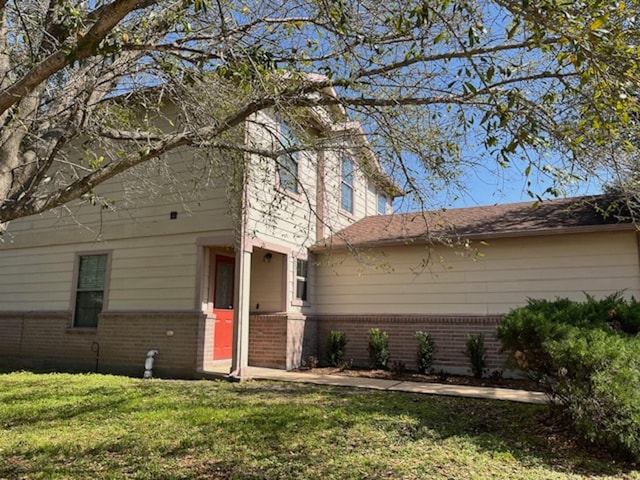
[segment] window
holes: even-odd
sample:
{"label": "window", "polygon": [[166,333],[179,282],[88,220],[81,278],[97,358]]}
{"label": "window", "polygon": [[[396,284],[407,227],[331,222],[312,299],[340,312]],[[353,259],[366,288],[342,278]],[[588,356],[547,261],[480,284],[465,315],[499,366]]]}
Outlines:
{"label": "window", "polygon": [[378,213],[381,215],[385,215],[387,212],[387,198],[383,195],[379,193],[378,196]]}
{"label": "window", "polygon": [[343,157],[341,165],[341,209],[350,213],[354,213],[354,173],[353,162],[350,157]]}
{"label": "window", "polygon": [[297,259],[296,266],[296,299],[298,300],[307,301],[307,288],[308,266],[308,260]]}
{"label": "window", "polygon": [[[277,161],[278,181],[280,187],[290,192],[299,193],[298,172],[298,152],[288,152],[279,156]],[[297,138],[288,125],[284,121],[279,121],[279,146],[283,149],[294,149],[297,145]]]}
{"label": "window", "polygon": [[101,254],[97,255],[85,255],[79,256],[75,300],[74,327],[97,327],[98,321],[98,314],[102,311],[105,295],[108,260],[108,254]]}

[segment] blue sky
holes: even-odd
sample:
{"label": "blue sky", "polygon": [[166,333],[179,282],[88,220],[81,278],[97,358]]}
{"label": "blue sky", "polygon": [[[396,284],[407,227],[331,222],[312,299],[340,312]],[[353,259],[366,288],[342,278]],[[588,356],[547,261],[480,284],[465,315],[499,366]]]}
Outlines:
{"label": "blue sky", "polygon": [[[450,193],[442,196],[439,200],[445,207],[462,207],[526,201],[532,201],[532,197],[527,193],[528,189],[540,195],[545,200],[554,196],[543,193],[550,184],[549,180],[532,173],[528,180],[520,170],[515,168],[501,172],[492,172],[485,170],[464,171],[463,175],[466,191],[458,192],[457,196]],[[563,196],[576,196],[589,194],[600,193],[602,188],[599,179],[584,179],[568,185],[564,189]]]}
{"label": "blue sky", "polygon": [[[422,193],[429,203],[427,209],[448,208],[457,208],[520,202],[527,202],[536,200],[529,195],[528,190],[540,196],[543,200],[557,198],[545,191],[552,183],[551,179],[544,173],[533,170],[527,178],[524,173],[526,167],[515,163],[506,169],[496,166],[489,160],[486,165],[479,165],[462,169],[458,185],[453,185],[440,191],[426,191]],[[600,178],[581,178],[562,186],[560,197],[567,197],[602,193],[602,182]],[[412,203],[410,197],[396,199],[394,203],[394,210],[401,212],[420,210],[420,206]]]}

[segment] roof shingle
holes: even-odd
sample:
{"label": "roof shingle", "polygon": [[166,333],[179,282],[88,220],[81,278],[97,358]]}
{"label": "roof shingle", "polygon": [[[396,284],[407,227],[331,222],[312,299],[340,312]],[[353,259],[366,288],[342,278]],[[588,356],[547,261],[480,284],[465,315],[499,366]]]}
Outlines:
{"label": "roof shingle", "polygon": [[420,241],[431,241],[444,238],[490,238],[560,233],[578,230],[608,228],[635,228],[628,220],[620,220],[617,207],[613,209],[609,207],[615,204],[613,197],[602,195],[595,196],[577,197],[539,202],[526,202],[444,210],[367,217],[319,242],[314,249],[353,246],[376,245],[398,245]]}

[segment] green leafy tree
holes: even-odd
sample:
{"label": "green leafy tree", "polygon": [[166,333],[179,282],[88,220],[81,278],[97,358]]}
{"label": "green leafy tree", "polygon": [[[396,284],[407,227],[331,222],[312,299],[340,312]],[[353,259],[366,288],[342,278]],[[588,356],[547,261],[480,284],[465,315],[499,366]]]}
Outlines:
{"label": "green leafy tree", "polygon": [[[93,190],[102,183],[150,160],[169,162],[167,154],[179,148],[191,148],[213,162],[240,162],[243,156],[230,154],[250,151],[238,130],[259,111],[276,107],[289,111],[302,107],[327,106],[346,113],[362,123],[381,162],[419,204],[428,206],[423,187],[453,183],[466,165],[505,168],[518,159],[526,162],[525,176],[537,171],[549,179],[549,192],[556,192],[573,172],[620,171],[621,160],[635,159],[637,144],[629,140],[637,115],[639,5],[635,2],[591,0],[574,1],[458,0],[327,1],[139,0],[0,0],[0,224],[59,207],[73,201],[105,201]],[[163,120],[166,101],[173,101],[174,115]],[[621,155],[601,155],[615,146]],[[548,155],[558,159],[554,167],[546,165]]]}

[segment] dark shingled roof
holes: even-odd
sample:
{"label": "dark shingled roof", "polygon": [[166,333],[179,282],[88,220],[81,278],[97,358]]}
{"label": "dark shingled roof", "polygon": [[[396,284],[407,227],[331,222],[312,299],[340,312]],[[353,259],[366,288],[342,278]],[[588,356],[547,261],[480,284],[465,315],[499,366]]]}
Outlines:
{"label": "dark shingled roof", "polygon": [[397,245],[440,238],[491,238],[566,233],[573,231],[586,231],[604,229],[635,229],[629,220],[620,220],[620,210],[613,197],[602,195],[551,200],[540,202],[527,202],[402,214],[384,215],[367,217],[323,240],[314,247],[318,250],[335,247],[378,245]]}

